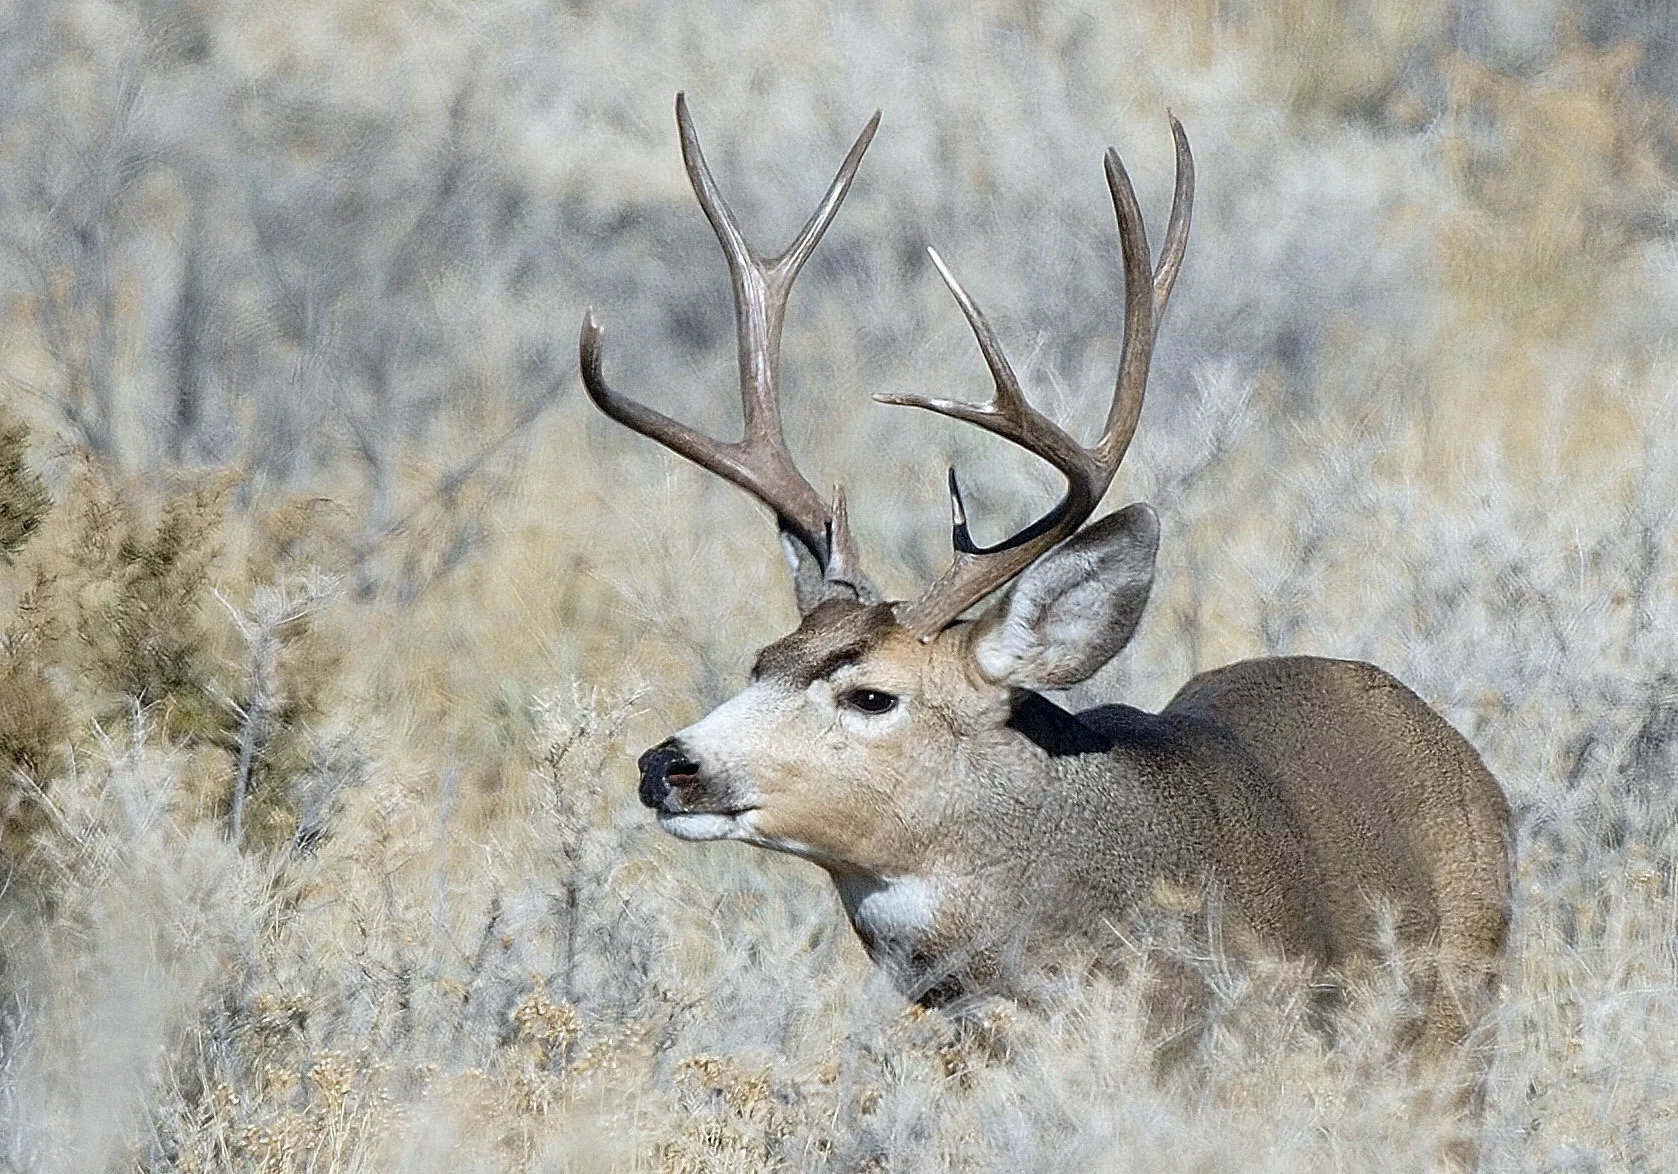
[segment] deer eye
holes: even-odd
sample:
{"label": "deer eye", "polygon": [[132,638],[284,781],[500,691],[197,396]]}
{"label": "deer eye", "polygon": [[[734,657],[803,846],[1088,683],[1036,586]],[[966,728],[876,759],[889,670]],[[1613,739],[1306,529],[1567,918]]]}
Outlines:
{"label": "deer eye", "polygon": [[898,701],[897,696],[887,692],[871,689],[854,689],[846,692],[838,699],[841,705],[867,714],[876,715],[883,714],[893,709]]}

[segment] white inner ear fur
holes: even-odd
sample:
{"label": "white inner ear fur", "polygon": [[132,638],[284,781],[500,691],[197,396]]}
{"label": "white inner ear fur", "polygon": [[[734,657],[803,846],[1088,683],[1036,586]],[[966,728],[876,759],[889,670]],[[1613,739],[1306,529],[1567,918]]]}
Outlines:
{"label": "white inner ear fur", "polygon": [[1150,590],[1159,535],[1158,517],[1149,505],[1138,503],[1098,520],[1040,558],[1020,576],[1007,596],[982,617],[972,653],[983,676],[996,683],[1031,689],[1064,689],[1093,675],[1127,643],[1136,628]]}

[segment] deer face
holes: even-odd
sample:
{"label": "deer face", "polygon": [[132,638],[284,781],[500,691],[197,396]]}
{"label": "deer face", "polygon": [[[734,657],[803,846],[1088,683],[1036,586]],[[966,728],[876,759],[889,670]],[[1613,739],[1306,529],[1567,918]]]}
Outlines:
{"label": "deer face", "polygon": [[1137,504],[1097,522],[1032,566],[1005,599],[974,622],[951,625],[926,642],[896,620],[893,605],[833,599],[814,607],[795,632],[759,651],[747,688],[709,715],[642,755],[640,797],[670,833],[689,840],[732,839],[801,856],[839,872],[890,876],[916,873],[940,824],[962,819],[960,773],[1001,767],[1029,736],[1013,724],[1021,690],[1065,687],[1092,675],[1129,640],[1147,598],[1159,534],[1152,509]]}
{"label": "deer face", "polygon": [[896,622],[888,605],[832,600],[815,607],[793,633],[761,650],[745,690],[641,758],[641,800],[656,810],[662,828],[685,839],[735,839],[803,856],[832,867],[877,871],[909,849],[903,813],[927,802],[951,759],[957,738],[989,705],[1006,709],[1004,690],[952,686],[951,673],[960,674],[959,630],[926,644]]}

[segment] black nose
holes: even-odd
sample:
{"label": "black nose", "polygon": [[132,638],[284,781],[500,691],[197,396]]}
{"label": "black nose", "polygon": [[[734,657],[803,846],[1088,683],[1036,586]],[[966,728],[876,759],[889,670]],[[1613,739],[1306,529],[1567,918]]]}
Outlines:
{"label": "black nose", "polygon": [[699,775],[699,766],[688,758],[674,740],[668,740],[642,753],[638,760],[640,779],[638,795],[644,806],[656,809],[662,807],[670,792],[673,782],[678,785]]}

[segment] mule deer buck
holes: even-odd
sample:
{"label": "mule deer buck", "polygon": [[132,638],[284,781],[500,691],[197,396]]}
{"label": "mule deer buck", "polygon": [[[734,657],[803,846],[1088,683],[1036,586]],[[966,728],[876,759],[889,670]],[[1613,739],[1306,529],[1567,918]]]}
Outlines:
{"label": "mule deer buck", "polygon": [[[782,435],[776,388],[779,339],[790,287],[845,197],[880,117],[864,128],[818,207],[784,254],[767,260],[751,249],[708,170],[683,97],[675,104],[687,174],[727,258],[737,314],[744,439],[718,442],[610,389],[601,370],[602,331],[590,310],[583,323],[579,357],[587,394],[605,414],[751,493],[776,516],[803,620],[793,633],[761,649],[743,692],[641,756],[639,796],[665,830],[684,840],[733,840],[801,857],[827,870],[863,947],[909,997],[932,1005],[969,992],[1019,992],[1034,969],[1072,950],[1103,957],[1121,929],[1169,894],[1214,890],[1221,913],[1267,947],[1327,972],[1374,952],[1384,924],[1434,963],[1420,1034],[1446,1049],[1472,1027],[1495,979],[1508,921],[1511,821],[1503,793],[1468,742],[1399,681],[1369,663],[1304,657],[1251,660],[1197,675],[1158,715],[1116,704],[1073,714],[1042,695],[1087,680],[1129,641],[1149,595],[1160,528],[1154,509],[1139,503],[1088,522],[1114,479],[1138,421],[1156,329],[1184,257],[1195,179],[1188,141],[1174,117],[1176,185],[1160,263],[1152,267],[1141,211],[1117,153],[1104,157],[1122,253],[1125,297],[1121,360],[1101,439],[1087,448],[1029,404],[990,324],[935,252],[932,259],[970,325],[996,387],[992,404],[979,406],[914,395],[875,396],[975,424],[1044,459],[1067,479],[1066,495],[1043,518],[989,549],[974,545],[954,472],[950,472],[954,565],[912,602],[882,602],[860,568],[841,490],[828,501],[795,469]],[[1007,584],[1009,591],[971,619],[963,614]]]}

